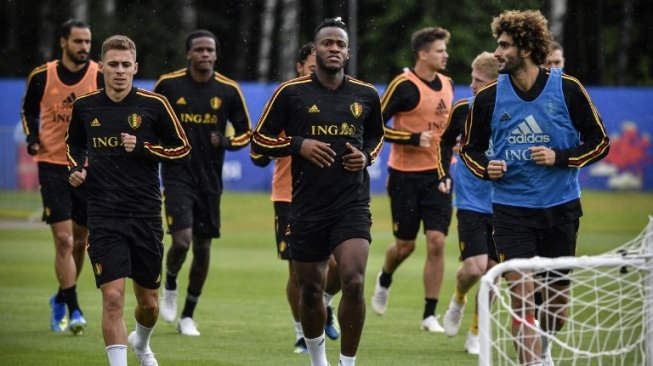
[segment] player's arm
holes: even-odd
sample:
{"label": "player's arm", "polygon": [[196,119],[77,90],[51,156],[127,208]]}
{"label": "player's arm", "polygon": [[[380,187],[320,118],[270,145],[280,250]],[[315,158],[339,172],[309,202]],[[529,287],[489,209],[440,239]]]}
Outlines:
{"label": "player's arm", "polygon": [[241,149],[248,145],[251,137],[251,122],[243,94],[238,84],[234,84],[233,89],[232,102],[228,118],[234,128],[235,134],[228,138],[221,136],[221,145],[227,150],[233,151]]}
{"label": "player's arm", "polygon": [[489,160],[485,154],[486,150],[488,149],[491,136],[491,120],[494,107],[494,98],[496,88],[489,88],[480,90],[466,118],[464,136],[460,152],[460,156],[467,167],[478,177],[484,179],[491,179],[488,170]]}
{"label": "player's arm", "polygon": [[265,106],[256,127],[251,136],[251,148],[253,153],[259,155],[275,157],[280,157],[295,154],[299,154],[303,138],[298,136],[288,136],[280,134],[284,129],[287,116],[285,110],[285,90],[286,84],[282,84],[275,91]]}
{"label": "player's arm", "polygon": [[[426,131],[419,133],[399,130],[388,126],[390,119],[397,113],[411,110],[416,106],[419,101],[419,93],[416,86],[408,79],[404,75],[399,75],[390,82],[381,99],[381,106],[384,123],[384,130],[385,140],[389,142],[398,144],[420,146],[420,141],[430,141],[430,131]],[[421,135],[425,135],[423,139]]]}
{"label": "player's arm", "polygon": [[39,140],[40,107],[40,103],[44,93],[47,72],[46,71],[46,64],[34,69],[28,76],[26,91],[23,100],[21,114],[21,119],[23,130],[26,136],[27,147],[29,155],[35,155],[38,150],[40,141]]}
{"label": "player's arm", "polygon": [[450,178],[449,171],[454,148],[456,146],[459,136],[463,133],[465,121],[469,110],[469,103],[467,99],[462,99],[454,105],[448,119],[447,126],[440,140],[440,155],[438,171],[440,181],[441,179]]}
{"label": "player's arm", "polygon": [[602,120],[587,92],[577,79],[564,75],[563,78],[563,91],[570,116],[575,127],[579,131],[582,144],[566,149],[553,149],[555,153],[555,166],[565,166],[579,168],[593,163],[601,159],[607,155],[609,151],[609,139]]}
{"label": "player's arm", "polygon": [[370,102],[371,110],[366,120],[363,135],[363,148],[362,152],[366,155],[366,166],[371,165],[377,158],[382,148],[385,136],[383,116],[381,110],[381,104],[375,89],[374,94]]}
{"label": "player's arm", "polygon": [[260,167],[266,167],[273,160],[268,156],[257,154],[250,149],[249,157],[254,165]]}
{"label": "player's arm", "polygon": [[79,102],[75,101],[73,105],[71,117],[71,121],[68,128],[66,138],[66,149],[69,171],[69,180],[72,186],[76,186],[82,183],[85,179],[86,174],[84,166],[87,156],[87,139],[86,134],[79,111]]}

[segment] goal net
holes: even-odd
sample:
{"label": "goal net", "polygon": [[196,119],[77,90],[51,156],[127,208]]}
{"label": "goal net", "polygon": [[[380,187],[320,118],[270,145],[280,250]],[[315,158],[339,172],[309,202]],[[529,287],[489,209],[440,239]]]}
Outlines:
{"label": "goal net", "polygon": [[[550,362],[544,365],[642,365],[653,366],[653,217],[649,217],[649,224],[635,239],[609,252],[595,256],[552,258],[515,259],[500,264],[491,269],[481,280],[479,296],[479,328],[481,351],[478,365],[523,365],[518,352],[532,354],[525,359],[539,359],[541,355],[535,356],[531,350],[539,348],[535,343],[550,344]],[[510,287],[503,278],[504,273],[514,271],[521,272],[523,278],[534,282],[534,290],[528,297],[549,288],[547,293],[539,307],[523,298],[523,308],[514,311],[511,306],[511,288],[516,288],[512,282]],[[552,301],[556,298],[566,298],[568,304],[564,327],[554,335],[544,331],[537,322],[531,324],[523,316],[525,308],[538,309],[540,322],[556,313]],[[568,292],[552,291],[546,282],[556,278],[571,281]]]}

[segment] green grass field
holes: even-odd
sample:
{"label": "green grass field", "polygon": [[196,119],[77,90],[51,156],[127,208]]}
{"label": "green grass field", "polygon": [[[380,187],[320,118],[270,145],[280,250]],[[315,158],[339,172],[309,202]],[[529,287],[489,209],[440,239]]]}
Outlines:
{"label": "green grass field", "polygon": [[[183,337],[177,334],[174,325],[162,322],[158,324],[151,343],[160,365],[309,365],[308,356],[292,354],[294,334],[290,312],[284,294],[287,266],[276,258],[273,237],[272,206],[267,194],[230,193],[224,195],[222,205],[223,237],[213,243],[211,271],[195,315],[202,336],[198,337]],[[78,284],[79,299],[89,324],[86,334],[80,337],[50,332],[48,299],[56,288],[53,266],[53,246],[48,227],[43,224],[25,227],[7,223],[40,218],[40,199],[37,193],[0,192],[0,336],[0,365],[104,365],[108,363],[100,330],[101,302],[87,261]],[[358,365],[420,365],[460,366],[477,364],[476,357],[465,354],[463,348],[464,337],[471,318],[472,306],[468,306],[460,334],[452,338],[418,331],[423,302],[422,271],[424,256],[424,240],[422,235],[415,253],[396,273],[387,313],[381,318],[369,309],[358,356]],[[584,217],[581,222],[578,254],[597,254],[623,244],[636,236],[648,222],[648,215],[653,214],[653,194],[590,192],[583,192]],[[369,302],[375,276],[381,267],[386,247],[392,240],[388,201],[385,196],[373,196],[373,241],[368,262],[366,296]],[[440,315],[445,311],[453,290],[458,253],[455,220],[447,240],[445,281],[437,311]],[[130,289],[127,294],[125,318],[128,329],[133,329],[133,296]],[[327,345],[328,358],[334,366],[337,362],[339,342],[328,340]],[[181,290],[186,288],[189,260],[179,277]],[[130,353],[130,364],[136,364],[136,358]]]}

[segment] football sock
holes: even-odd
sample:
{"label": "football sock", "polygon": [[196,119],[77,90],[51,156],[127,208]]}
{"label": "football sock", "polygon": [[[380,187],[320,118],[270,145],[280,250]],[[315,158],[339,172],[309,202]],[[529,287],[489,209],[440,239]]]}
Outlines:
{"label": "football sock", "polygon": [[296,336],[296,340],[298,340],[304,337],[303,329],[300,321],[294,321],[294,325]]}
{"label": "football sock", "polygon": [[187,317],[192,318],[194,313],[195,308],[198,302],[200,294],[193,294],[190,289],[188,291],[187,289],[187,294],[184,307],[182,312],[181,314],[181,318]]}
{"label": "football sock", "polygon": [[83,315],[82,311],[79,308],[76,291],[76,285],[73,285],[73,286],[67,289],[62,289],[61,292],[62,293],[69,311],[69,316],[72,315],[73,311],[77,310]]}
{"label": "football sock", "polygon": [[165,289],[170,290],[176,290],[177,288],[177,273],[173,273],[168,270],[167,269],[166,274]]}
{"label": "football sock", "polygon": [[457,289],[456,288],[455,295],[455,301],[459,304],[465,304],[466,302],[466,293],[462,293]]}
{"label": "football sock", "polygon": [[127,357],[127,345],[117,344],[115,345],[110,345],[106,347],[106,351],[108,356],[110,366],[128,366]]}
{"label": "football sock", "polygon": [[339,361],[339,366],[355,366],[356,356],[349,357],[342,354],[340,354]]}
{"label": "football sock", "polygon": [[424,308],[423,319],[425,319],[430,316],[434,316],[435,314],[435,310],[439,299],[425,298],[425,303]]}
{"label": "football sock", "polygon": [[478,321],[479,319],[478,314],[474,314],[472,320],[470,331],[473,335],[478,335],[479,331]]}
{"label": "football sock", "polygon": [[379,282],[382,287],[389,288],[392,282],[392,273],[388,273],[383,270],[382,269],[381,274],[379,280]]}
{"label": "football sock", "polygon": [[311,366],[329,366],[326,358],[325,343],[325,334],[323,333],[316,338],[304,338],[308,349],[311,360]]}
{"label": "football sock", "polygon": [[134,345],[133,343],[134,348],[140,351],[144,351],[149,347],[149,343],[151,335],[153,331],[154,327],[148,328],[142,325],[136,321],[136,336],[134,340]]}
{"label": "football sock", "polygon": [[331,306],[332,301],[334,296],[333,294],[330,294],[326,292],[325,291],[323,297],[325,305],[326,306]]}

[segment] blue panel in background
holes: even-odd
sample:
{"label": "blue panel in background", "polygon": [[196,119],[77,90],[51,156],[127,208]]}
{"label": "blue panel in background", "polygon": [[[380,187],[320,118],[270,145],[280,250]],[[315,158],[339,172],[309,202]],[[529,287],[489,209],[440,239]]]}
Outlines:
{"label": "blue panel in background", "polygon": [[[580,179],[583,188],[600,189],[625,189],[653,191],[653,147],[650,142],[653,131],[653,88],[615,88],[593,87],[587,89],[602,116],[611,140],[611,152],[603,161],[581,170]],[[31,187],[27,175],[34,175],[35,167],[25,165],[30,164],[24,155],[24,139],[20,122],[20,108],[25,86],[25,79],[0,79],[0,144],[2,151],[0,158],[0,189],[17,189],[26,185]],[[236,191],[269,191],[273,167],[273,163],[265,168],[256,167],[250,161],[248,148],[235,152],[227,152],[223,175],[225,189]],[[245,97],[252,122],[254,128],[265,105],[277,85],[248,82],[244,82],[240,84]],[[371,188],[374,193],[384,193],[387,176],[387,158],[390,150],[387,144],[374,165],[368,168],[372,179]],[[469,87],[460,85],[455,88],[455,100],[470,96]],[[135,85],[149,90],[153,88],[155,80],[136,80]],[[377,90],[382,93],[385,86],[377,84]]]}

